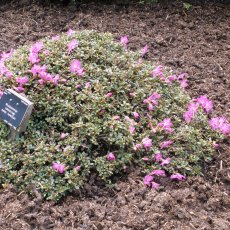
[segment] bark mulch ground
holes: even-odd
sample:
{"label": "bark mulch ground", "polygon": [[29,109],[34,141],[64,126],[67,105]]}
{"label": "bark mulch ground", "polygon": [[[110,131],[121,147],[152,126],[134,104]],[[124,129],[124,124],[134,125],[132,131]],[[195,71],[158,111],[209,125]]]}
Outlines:
{"label": "bark mulch ground", "polygon": [[[122,1],[113,4],[91,3],[65,7],[50,4],[40,5],[35,2],[28,4],[28,0],[15,1],[4,3],[0,1],[0,52],[27,43],[31,42],[48,35],[54,35],[70,28],[78,30],[87,29],[93,29],[99,31],[109,31],[117,38],[123,35],[129,35],[131,49],[141,48],[147,43],[150,47],[149,60],[173,69],[175,73],[185,72],[189,74],[190,85],[188,90],[191,96],[206,94],[214,101],[215,107],[213,115],[225,115],[230,121],[230,4],[212,3],[192,3],[193,7],[186,11],[181,1],[164,2],[153,6],[130,4],[126,4]],[[127,177],[119,180],[113,189],[106,188],[98,183],[92,177],[92,183],[86,185],[83,190],[66,198],[59,203],[42,201],[38,193],[36,198],[31,198],[23,192],[19,194],[12,189],[0,189],[0,229],[125,229],[184,229],[230,229],[230,137],[222,142],[215,158],[210,165],[204,165],[204,176],[191,178],[182,183],[167,183],[159,192],[147,190],[143,185],[138,169]]]}

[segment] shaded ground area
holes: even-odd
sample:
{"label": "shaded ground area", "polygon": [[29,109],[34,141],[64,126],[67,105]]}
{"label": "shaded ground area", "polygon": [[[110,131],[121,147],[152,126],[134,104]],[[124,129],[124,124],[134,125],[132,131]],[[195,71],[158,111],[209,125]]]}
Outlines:
{"label": "shaded ground area", "polygon": [[[17,47],[22,44],[34,41],[48,35],[53,35],[71,28],[78,30],[83,29],[89,29],[112,32],[117,39],[122,35],[130,35],[130,49],[142,48],[146,43],[151,47],[148,59],[173,69],[175,73],[186,72],[190,75],[189,93],[193,96],[207,94],[215,103],[215,114],[220,115],[224,114],[230,121],[230,4],[196,4],[188,11],[183,8],[182,2],[176,1],[167,4],[163,3],[152,6],[122,4],[122,0],[116,4],[104,5],[100,3],[94,3],[65,7],[61,7],[50,5],[26,4],[27,0],[22,0],[17,3],[0,4],[0,51],[7,50]],[[81,191],[57,204],[50,202],[42,202],[38,193],[36,199],[31,199],[24,193],[18,194],[12,189],[0,189],[0,229],[144,229],[230,229],[230,139],[228,138],[222,143],[215,159],[210,165],[205,165],[204,177],[189,178],[185,183],[165,183],[159,192],[149,191],[143,186],[142,179],[139,172],[132,173],[117,184],[113,189],[106,188],[93,181]]]}

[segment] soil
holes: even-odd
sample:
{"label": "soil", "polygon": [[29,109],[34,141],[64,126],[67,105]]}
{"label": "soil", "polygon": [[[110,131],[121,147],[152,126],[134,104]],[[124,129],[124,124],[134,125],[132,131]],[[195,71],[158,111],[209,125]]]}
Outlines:
{"label": "soil", "polygon": [[[129,35],[130,40],[129,49],[138,49],[147,44],[151,47],[147,58],[153,62],[173,69],[175,73],[188,72],[190,84],[188,91],[191,96],[197,96],[205,94],[214,101],[215,107],[212,115],[225,115],[230,121],[230,5],[227,0],[226,3],[189,1],[193,6],[188,10],[184,9],[182,1],[164,1],[158,4],[151,5],[129,4],[124,1],[118,1],[112,4],[104,4],[100,2],[65,6],[60,6],[46,3],[42,5],[34,1],[24,0],[8,2],[0,0],[0,52],[15,48],[23,44],[32,42],[47,35],[54,35],[72,28],[77,30],[88,29],[112,32],[116,39],[123,35]],[[108,188],[92,179],[83,189],[67,197],[58,203],[42,201],[39,194],[35,193],[35,198],[28,197],[24,192],[18,194],[11,188],[0,190],[0,229],[126,229],[184,229],[230,229],[230,138],[226,138],[221,144],[215,158],[211,164],[205,166],[204,176],[189,178],[186,182],[178,183],[165,182],[159,192],[146,189],[143,185],[140,173],[137,168],[125,178],[117,178],[117,182],[114,188]]]}

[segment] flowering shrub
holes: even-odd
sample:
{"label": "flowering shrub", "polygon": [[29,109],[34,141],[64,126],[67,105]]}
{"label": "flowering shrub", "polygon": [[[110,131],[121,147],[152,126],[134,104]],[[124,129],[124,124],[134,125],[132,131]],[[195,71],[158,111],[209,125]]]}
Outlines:
{"label": "flowering shrub", "polygon": [[45,39],[34,44],[30,47],[24,46],[15,51],[8,53],[2,53],[0,61],[0,75],[1,93],[8,88],[13,88],[19,92],[26,95],[35,105],[27,130],[13,142],[8,142],[9,127],[0,121],[0,157],[3,163],[3,167],[0,175],[0,182],[5,185],[12,183],[19,189],[30,189],[32,184],[47,199],[57,200],[64,195],[83,186],[91,173],[96,171],[101,178],[108,181],[114,173],[125,173],[127,167],[131,164],[141,166],[145,174],[144,183],[148,186],[157,189],[160,185],[154,179],[158,177],[167,176],[174,180],[184,180],[186,175],[196,175],[202,173],[202,162],[211,160],[217,146],[217,141],[230,132],[229,124],[225,118],[214,118],[210,119],[208,114],[212,108],[212,104],[205,95],[192,101],[184,89],[187,85],[186,75],[175,76],[164,70],[161,65],[157,67],[143,59],[148,51],[148,46],[137,52],[128,51],[128,37],[122,37],[120,42],[113,41],[112,35],[107,33],[102,34],[91,31],[76,32],[71,30],[66,34]]}

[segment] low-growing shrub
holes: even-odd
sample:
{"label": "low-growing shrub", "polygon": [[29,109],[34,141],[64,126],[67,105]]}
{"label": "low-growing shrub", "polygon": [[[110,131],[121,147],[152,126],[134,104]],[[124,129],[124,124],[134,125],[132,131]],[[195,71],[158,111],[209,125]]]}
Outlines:
{"label": "low-growing shrub", "polygon": [[[57,200],[64,195],[81,187],[86,183],[91,173],[97,172],[100,177],[107,181],[115,174],[124,173],[129,165],[139,165],[143,168],[143,172],[148,174],[144,180],[145,184],[153,188],[160,187],[157,183],[153,181],[155,177],[171,175],[171,179],[184,179],[186,175],[198,175],[202,173],[202,164],[206,161],[210,161],[214,153],[214,144],[228,131],[223,131],[223,125],[229,125],[224,118],[214,118],[214,121],[210,121],[207,114],[212,108],[212,103],[204,96],[192,101],[184,89],[187,83],[185,73],[177,77],[163,70],[161,66],[157,67],[142,58],[148,50],[147,46],[140,51],[133,52],[127,49],[128,37],[122,37],[120,42],[115,42],[111,34],[88,31],[76,32],[70,30],[67,34],[44,39],[30,47],[26,46],[21,47],[9,53],[3,53],[0,62],[0,80],[2,92],[8,88],[13,88],[27,97],[35,104],[34,109],[26,131],[13,142],[8,141],[9,127],[4,123],[0,121],[0,156],[3,165],[0,175],[0,182],[4,185],[13,184],[20,190],[28,190],[33,186],[47,199]],[[217,132],[214,132],[210,127],[209,122]]]}

